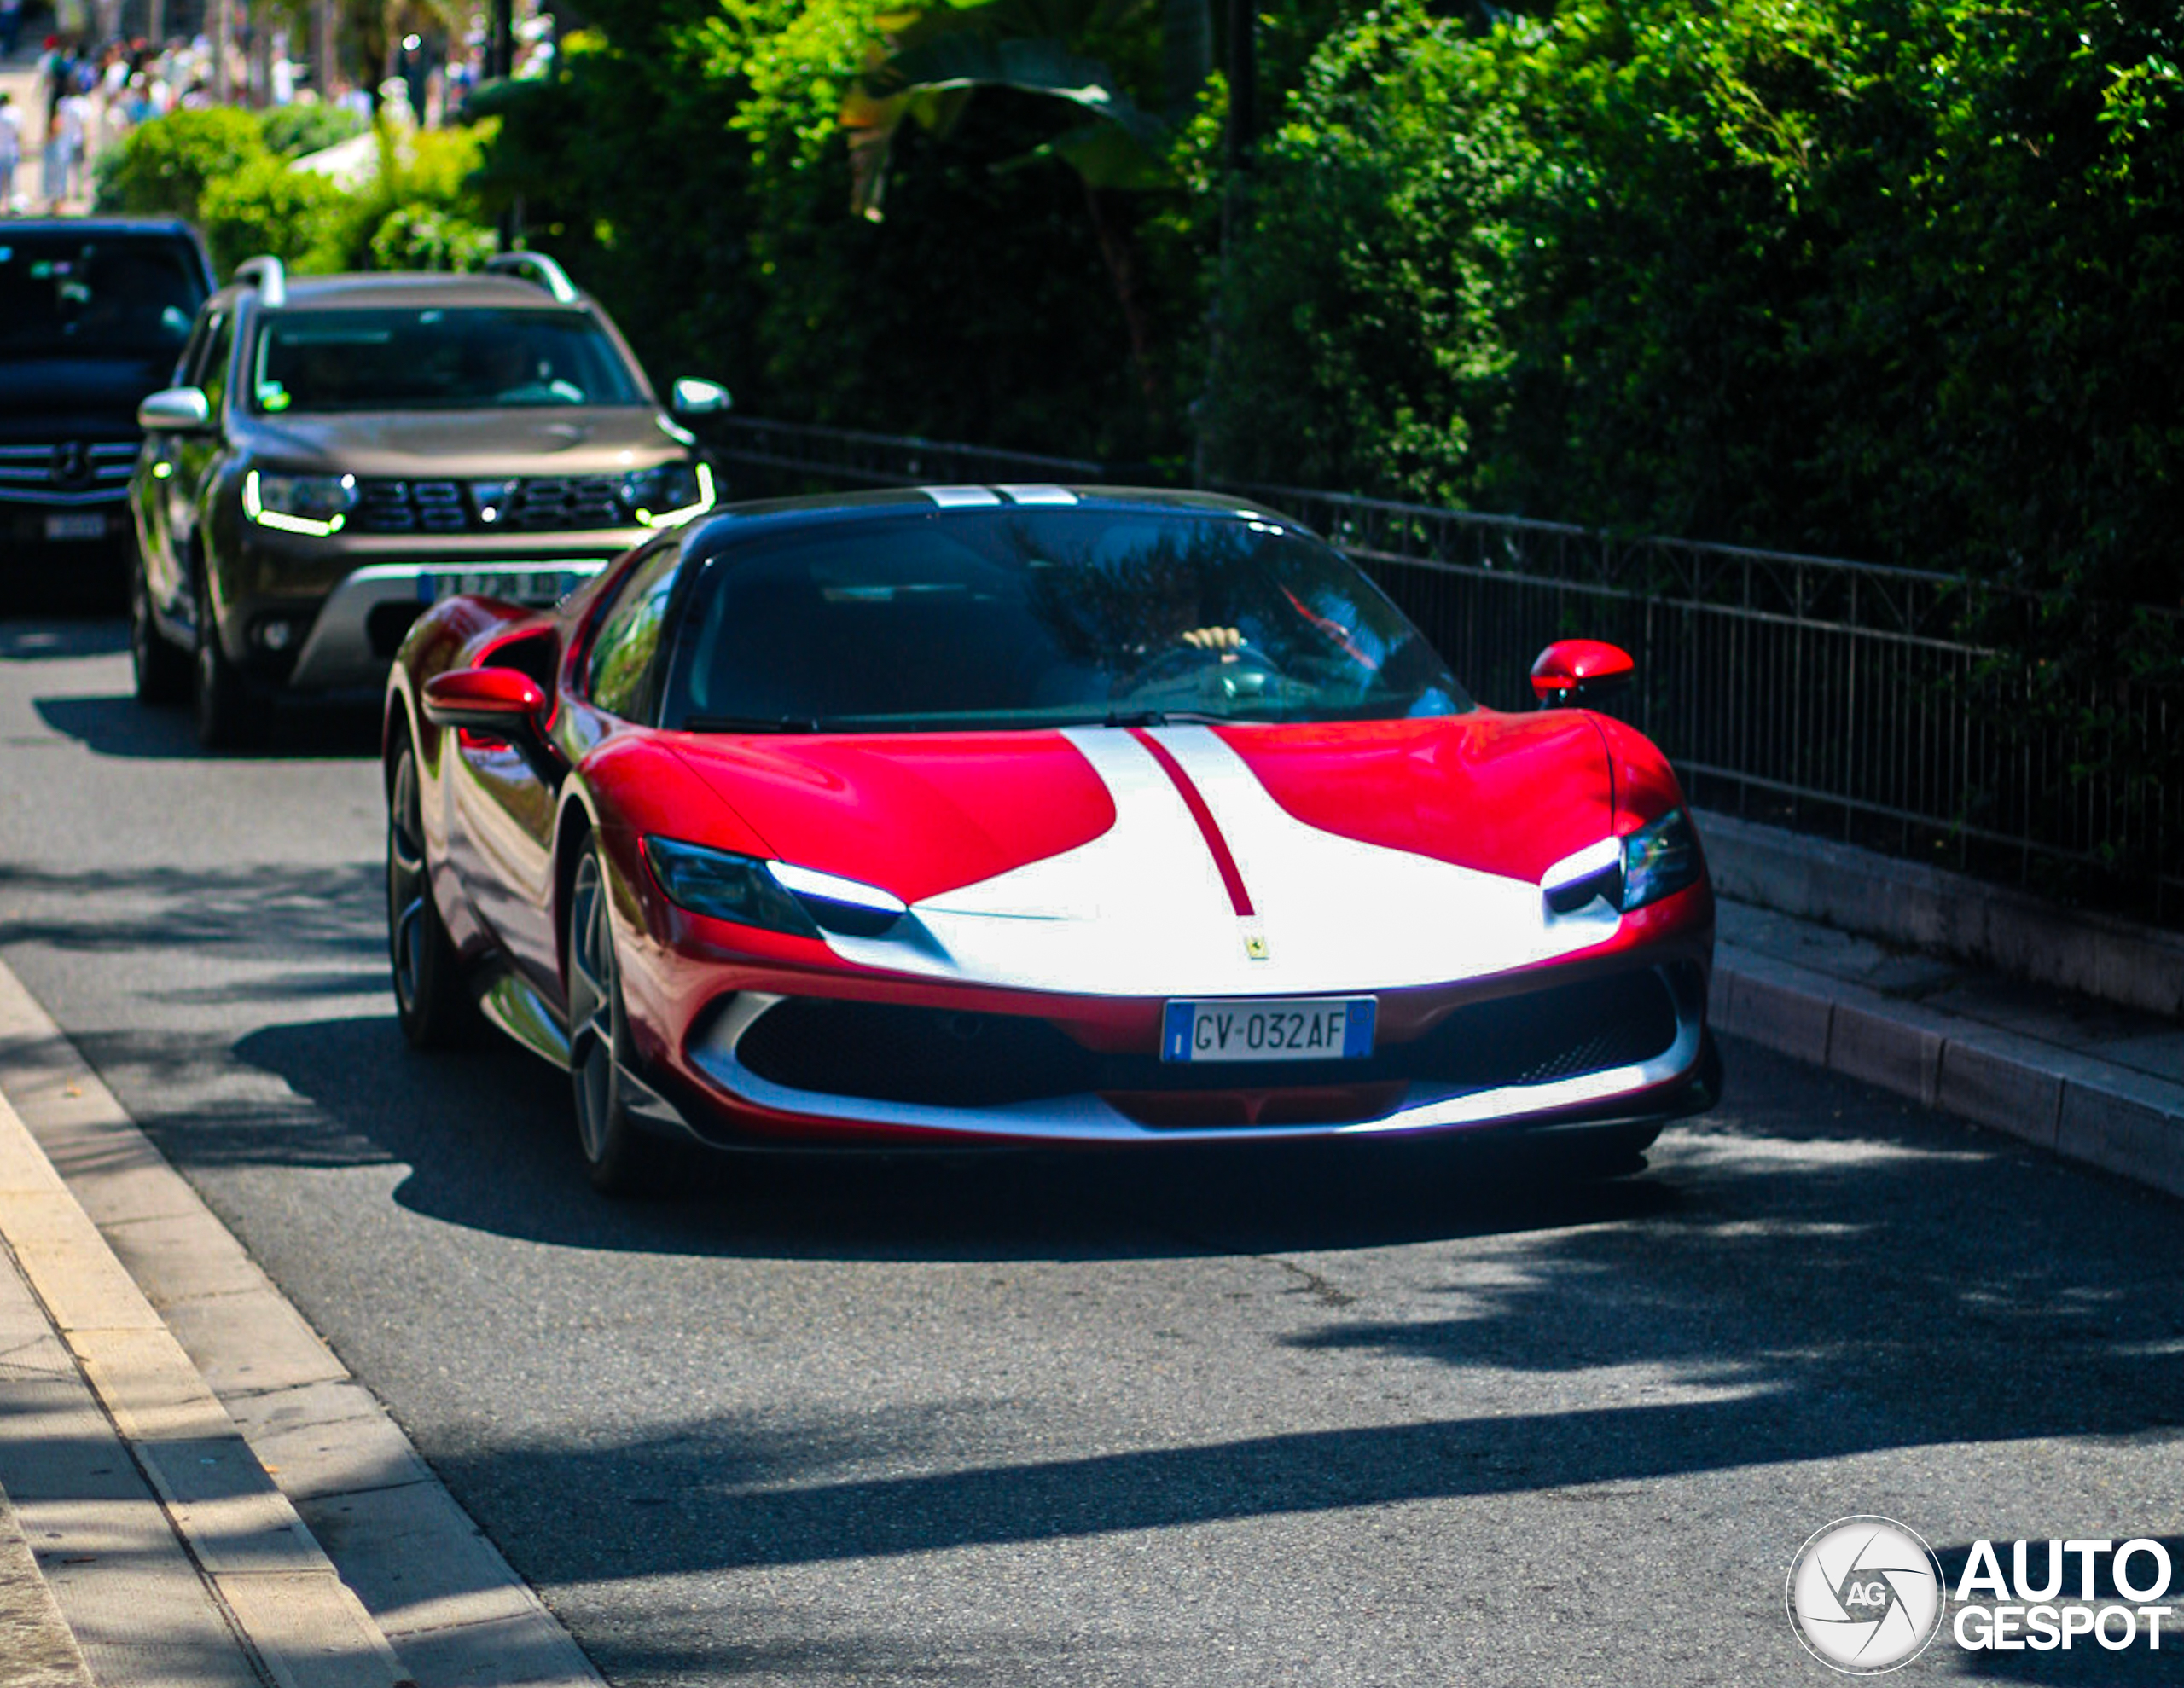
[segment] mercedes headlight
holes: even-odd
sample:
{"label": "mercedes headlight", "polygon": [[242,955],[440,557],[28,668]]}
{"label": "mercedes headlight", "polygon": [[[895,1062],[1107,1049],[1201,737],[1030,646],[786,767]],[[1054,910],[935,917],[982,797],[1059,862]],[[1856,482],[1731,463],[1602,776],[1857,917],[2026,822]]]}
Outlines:
{"label": "mercedes headlight", "polygon": [[822,929],[845,936],[877,937],[892,927],[907,910],[901,900],[876,886],[773,860],[749,856],[650,835],[643,840],[644,856],[663,891],[673,902],[691,913],[802,937],[818,937]]}
{"label": "mercedes headlight", "polygon": [[715,485],[709,466],[682,461],[624,477],[622,494],[638,522],[652,528],[678,526],[711,507],[715,499]]}
{"label": "mercedes headlight", "polygon": [[280,531],[325,537],[339,531],[358,502],[355,476],[267,474],[253,468],[246,474],[243,485],[243,511],[253,522]]}

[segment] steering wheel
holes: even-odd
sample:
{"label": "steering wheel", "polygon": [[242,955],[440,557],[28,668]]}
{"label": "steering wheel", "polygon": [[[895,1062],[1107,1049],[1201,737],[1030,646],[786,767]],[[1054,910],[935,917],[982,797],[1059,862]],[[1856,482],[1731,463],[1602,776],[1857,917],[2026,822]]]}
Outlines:
{"label": "steering wheel", "polygon": [[1255,696],[1265,688],[1267,681],[1281,677],[1282,670],[1264,652],[1247,643],[1230,650],[1180,644],[1157,654],[1114,687],[1110,695],[1112,701],[1135,700],[1146,693],[1189,692],[1193,695],[1207,696],[1211,682],[1218,682],[1223,702],[1240,695]]}

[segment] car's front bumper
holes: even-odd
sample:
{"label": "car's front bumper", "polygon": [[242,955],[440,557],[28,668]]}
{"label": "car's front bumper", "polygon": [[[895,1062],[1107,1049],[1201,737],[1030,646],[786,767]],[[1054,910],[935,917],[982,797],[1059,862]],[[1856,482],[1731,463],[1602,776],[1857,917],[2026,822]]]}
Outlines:
{"label": "car's front bumper", "polygon": [[125,497],[105,492],[67,502],[11,496],[0,490],[0,548],[9,556],[102,554],[119,547],[131,533],[131,523]]}
{"label": "car's front bumper", "polygon": [[[232,658],[262,682],[282,682],[292,692],[328,694],[383,687],[390,658],[415,616],[442,598],[470,592],[525,603],[551,604],[597,572],[622,551],[651,536],[646,529],[496,535],[436,543],[430,536],[291,536],[249,526],[235,577],[226,583],[220,615],[223,645]],[[277,624],[285,629],[277,646],[268,643],[268,630]]]}
{"label": "car's front bumper", "polygon": [[451,566],[425,563],[375,564],[357,570],[340,582],[312,619],[288,680],[293,691],[322,692],[385,684],[388,664],[411,621],[440,598],[470,593],[538,606],[552,605],[604,567],[607,556],[579,558],[539,558]]}
{"label": "car's front bumper", "polygon": [[[1534,1064],[1536,1055],[1457,1059],[1452,1071],[1420,1056],[1436,1031],[1386,1047],[1394,1066],[1359,1064],[1355,1080],[1323,1062],[1288,1074],[1262,1069],[1232,1083],[1219,1072],[1151,1071],[1135,1037],[1106,1059],[1107,1076],[1050,1093],[962,1101],[857,1093],[857,1057],[838,1042],[795,1073],[746,1040],[786,999],[766,989],[738,991],[694,1021],[683,1044],[630,1087],[648,1122],[721,1146],[787,1149],[967,1147],[1417,1138],[1501,1130],[1668,1121],[1710,1108],[1718,1091],[1718,1064],[1705,1029],[1711,934],[1697,934],[1600,966],[1547,970],[1525,978],[1378,995],[1389,1024],[1455,1030],[1476,1010],[1557,1015],[1550,1003],[1643,979],[1658,983],[1672,1008],[1637,1044],[1594,1043],[1601,1055]],[[1059,1017],[1084,1007],[1154,1023],[1159,1004],[1048,1002],[1040,1005]],[[1474,1018],[1443,1054],[1483,1030]],[[1575,1029],[1561,1043],[1583,1045],[1592,1034]]]}

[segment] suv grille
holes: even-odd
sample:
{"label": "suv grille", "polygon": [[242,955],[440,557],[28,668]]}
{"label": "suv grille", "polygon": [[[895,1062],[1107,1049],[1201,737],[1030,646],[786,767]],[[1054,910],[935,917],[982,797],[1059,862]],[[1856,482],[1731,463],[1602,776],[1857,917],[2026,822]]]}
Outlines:
{"label": "suv grille", "polygon": [[140,448],[136,442],[101,442],[65,441],[54,444],[0,444],[0,499],[62,506],[108,502],[124,493]]}
{"label": "suv grille", "polygon": [[583,477],[541,477],[502,481],[361,479],[358,484],[359,503],[352,522],[355,531],[376,533],[446,533],[584,531],[635,526],[634,512],[622,501],[620,482],[613,476]]}

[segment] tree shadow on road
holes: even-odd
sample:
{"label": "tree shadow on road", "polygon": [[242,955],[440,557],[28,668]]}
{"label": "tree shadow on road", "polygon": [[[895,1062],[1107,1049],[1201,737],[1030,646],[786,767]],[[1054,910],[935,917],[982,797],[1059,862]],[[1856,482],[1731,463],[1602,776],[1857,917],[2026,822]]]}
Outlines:
{"label": "tree shadow on road", "polygon": [[149,708],[126,693],[109,696],[75,695],[33,699],[33,707],[47,726],[102,757],[171,760],[240,759],[285,760],[374,757],[380,750],[378,711],[367,705],[327,706],[288,699],[270,711],[263,742],[241,751],[208,751],[198,743],[189,712],[182,709]]}

